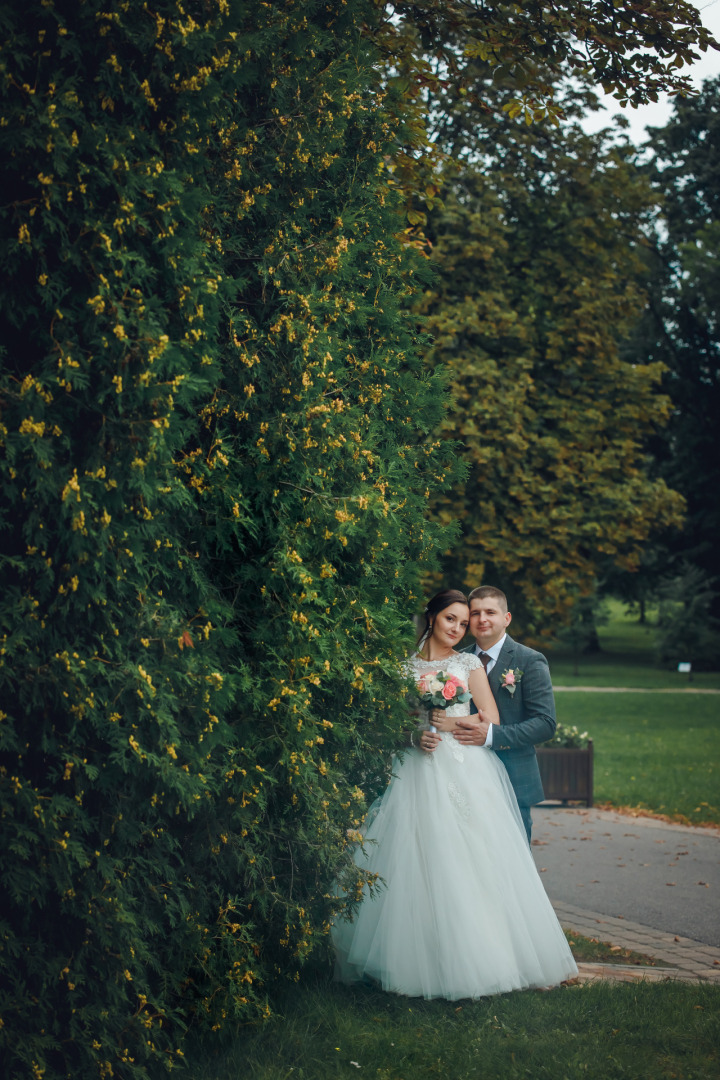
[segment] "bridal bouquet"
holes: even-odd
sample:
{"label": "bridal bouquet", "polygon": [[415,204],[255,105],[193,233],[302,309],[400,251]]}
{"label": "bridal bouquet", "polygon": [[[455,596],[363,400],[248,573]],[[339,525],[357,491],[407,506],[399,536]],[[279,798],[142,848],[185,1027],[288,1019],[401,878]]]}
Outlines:
{"label": "bridal bouquet", "polygon": [[465,683],[455,675],[438,670],[438,671],[425,673],[418,682],[418,688],[420,696],[420,705],[428,709],[445,709],[453,705],[467,702],[471,696]]}

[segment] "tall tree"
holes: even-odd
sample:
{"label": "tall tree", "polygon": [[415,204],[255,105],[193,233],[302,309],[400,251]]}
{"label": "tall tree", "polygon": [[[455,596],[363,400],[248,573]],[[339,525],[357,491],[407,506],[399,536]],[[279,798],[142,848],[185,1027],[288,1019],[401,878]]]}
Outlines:
{"label": "tall tree", "polygon": [[516,89],[534,96],[531,103],[540,107],[553,100],[558,75],[588,76],[622,100],[641,104],[664,90],[677,93],[690,90],[692,85],[680,69],[710,47],[718,47],[702,22],[698,9],[686,0],[646,0],[642,5],[622,6],[610,0],[532,0],[522,4],[496,3],[479,0],[388,0],[381,4],[381,19],[372,26],[385,52],[422,78],[430,93],[463,90],[472,101],[476,89],[475,62],[479,60],[512,75]]}
{"label": "tall tree", "polygon": [[511,115],[521,115],[528,124],[548,117],[554,124],[565,114],[556,94],[557,82],[569,74],[593,81],[624,104],[657,100],[660,92],[683,93],[692,89],[684,67],[710,48],[720,48],[702,24],[699,10],[686,0],[644,0],[643,4],[623,5],[614,0],[533,0],[521,4],[495,3],[488,0],[389,0],[377,3],[378,17],[366,26],[378,48],[390,81],[401,87],[405,140],[394,160],[394,177],[404,190],[410,228],[420,231],[437,198],[436,171],[440,156],[437,127],[457,133],[459,116],[464,115],[474,130],[493,106],[494,92],[477,79],[478,63],[503,83],[511,81],[513,89],[505,104]]}
{"label": "tall tree", "polygon": [[683,575],[689,566],[702,574],[714,597],[709,610],[714,617],[720,617],[720,557],[716,540],[720,529],[720,505],[715,494],[720,486],[720,433],[716,422],[720,411],[720,273],[716,260],[720,238],[720,79],[707,80],[698,96],[677,101],[672,119],[662,128],[652,129],[646,150],[650,155],[646,168],[660,201],[648,238],[646,253],[649,301],[626,352],[629,362],[661,362],[666,368],[662,384],[673,405],[668,426],[650,443],[658,475],[684,495],[687,505],[686,527],[666,535],[655,563],[655,581],[674,575]]}
{"label": "tall tree", "polygon": [[431,361],[450,367],[456,410],[442,422],[446,438],[461,438],[471,469],[469,479],[435,501],[440,520],[462,518],[462,539],[445,558],[446,576],[471,585],[487,579],[506,585],[528,628],[544,635],[564,619],[577,598],[590,590],[599,566],[607,559],[632,568],[651,529],[678,521],[683,500],[662,481],[648,476],[642,437],[667,417],[669,401],[657,391],[663,364],[623,360],[618,347],[643,305],[637,282],[643,223],[656,198],[625,149],[601,135],[587,136],[576,123],[559,129],[504,125],[487,117],[474,134],[464,116],[460,134],[468,162],[451,178],[445,209],[431,217],[432,257],[438,269],[438,285],[426,292],[420,308],[435,339]]}

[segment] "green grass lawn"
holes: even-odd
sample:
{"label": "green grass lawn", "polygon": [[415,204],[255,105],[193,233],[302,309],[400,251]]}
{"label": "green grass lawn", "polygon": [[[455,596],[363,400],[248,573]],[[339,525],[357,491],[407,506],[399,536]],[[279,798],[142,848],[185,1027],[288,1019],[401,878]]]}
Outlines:
{"label": "green grass lawn", "polygon": [[651,623],[642,626],[635,617],[627,616],[625,604],[611,599],[608,603],[610,615],[609,622],[597,628],[602,652],[579,657],[577,661],[579,671],[575,672],[576,660],[569,645],[558,643],[539,647],[549,658],[554,684],[561,685],[617,686],[653,688],[683,688],[720,689],[720,671],[692,673],[691,680],[674,670],[663,670],[656,665],[654,646],[655,630]]}
{"label": "green grass lawn", "polygon": [[525,991],[477,1001],[447,1002],[404,998],[364,988],[350,989],[306,980],[280,1003],[281,1014],[260,1030],[247,1030],[224,1042],[214,1039],[193,1048],[192,1080],[346,1080],[363,1076],[381,1080],[448,1080],[611,1080],[630,1077],[634,1080],[716,1080],[720,1048],[720,988],[673,983],[657,985],[597,984],[563,987],[547,992]]}
{"label": "green grass lawn", "polygon": [[658,813],[684,818],[693,823],[713,822],[720,825],[720,695],[609,694],[567,691],[556,695],[558,721],[588,731],[593,739],[595,772],[594,795],[596,803],[607,801],[619,806],[642,807]]}
{"label": "green grass lawn", "polygon": [[[555,696],[559,721],[589,731],[595,746],[595,801],[637,807],[693,823],[720,823],[720,694],[606,693],[576,692],[569,690]],[[546,650],[555,686],[625,687],[632,689],[720,689],[720,672],[695,673],[692,678],[655,667],[652,624],[644,626],[627,614],[624,603],[609,601],[610,620],[598,629],[602,652],[579,658],[579,674],[574,673],[575,659],[567,645],[557,644]]]}

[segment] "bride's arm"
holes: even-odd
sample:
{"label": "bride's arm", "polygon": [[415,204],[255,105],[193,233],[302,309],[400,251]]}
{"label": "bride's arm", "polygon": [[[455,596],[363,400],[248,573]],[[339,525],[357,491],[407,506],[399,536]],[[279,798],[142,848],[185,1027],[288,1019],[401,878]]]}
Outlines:
{"label": "bride's arm", "polygon": [[480,666],[470,672],[468,680],[469,689],[478,712],[482,712],[484,721],[494,724],[500,724],[499,712],[484,669]]}

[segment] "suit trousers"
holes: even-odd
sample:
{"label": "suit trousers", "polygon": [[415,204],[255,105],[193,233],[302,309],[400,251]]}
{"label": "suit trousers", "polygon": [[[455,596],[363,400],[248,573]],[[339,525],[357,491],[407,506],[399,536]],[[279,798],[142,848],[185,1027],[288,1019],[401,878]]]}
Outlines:
{"label": "suit trousers", "polygon": [[520,814],[527,834],[528,844],[531,844],[532,823],[531,812],[531,808],[528,806],[519,806]]}

